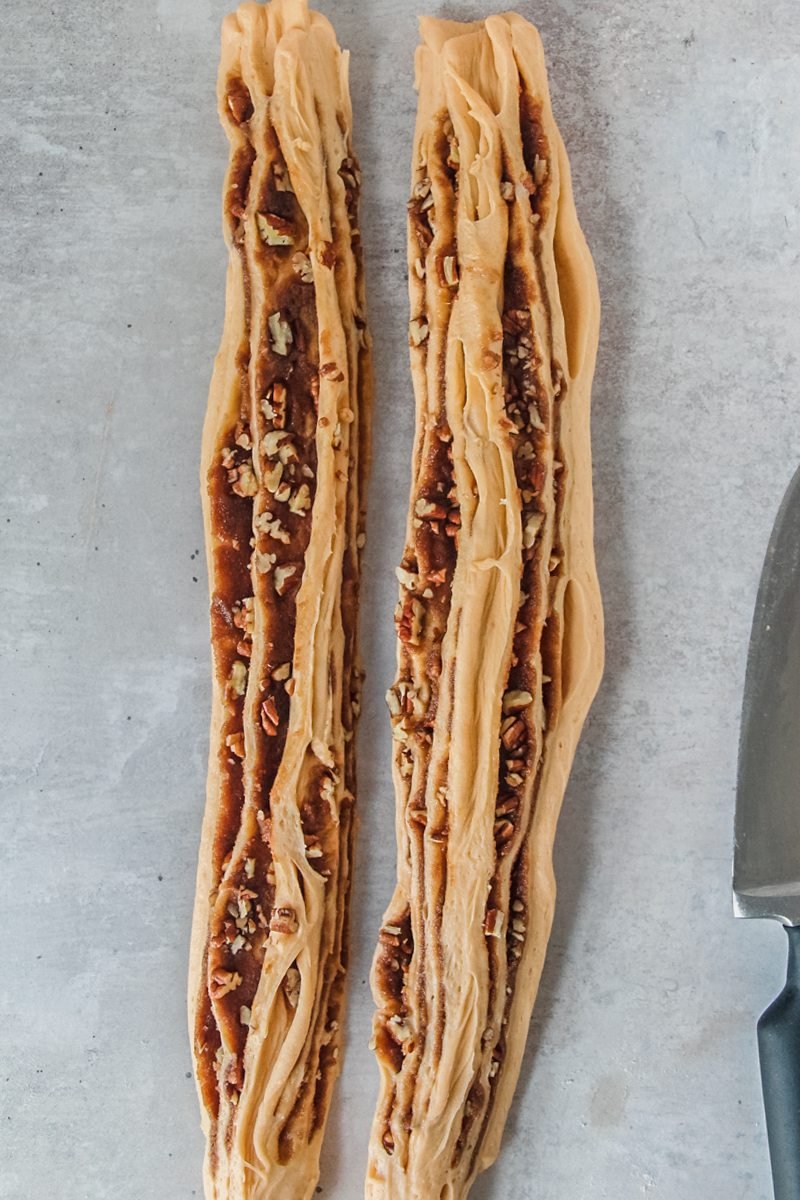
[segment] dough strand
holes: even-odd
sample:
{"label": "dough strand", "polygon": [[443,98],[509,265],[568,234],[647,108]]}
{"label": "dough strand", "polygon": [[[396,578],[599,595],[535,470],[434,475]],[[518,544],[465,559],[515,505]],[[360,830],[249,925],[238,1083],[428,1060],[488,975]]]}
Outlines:
{"label": "dough strand", "polygon": [[373,1032],[382,1085],[371,1137],[367,1200],[463,1200],[476,1176],[494,1160],[513,1093],[552,921],[555,892],[551,857],[556,823],[578,738],[603,670],[602,616],[593,549],[589,404],[599,328],[599,299],[593,265],[575,214],[567,157],[551,112],[541,41],[533,25],[509,13],[469,25],[424,18],[417,60],[418,110],[409,214],[410,340],[417,418],[406,548],[399,571],[398,672],[388,698],[393,727],[398,849],[397,885],[381,929],[371,977],[377,1010]]}
{"label": "dough strand", "polygon": [[202,486],[211,597],[213,696],[207,802],[199,864],[189,983],[190,1026],[206,1144],[206,1200],[302,1200],[313,1195],[332,1086],[339,1071],[355,788],[354,735],[362,676],[356,658],[357,610],[372,388],[358,219],[360,172],[352,150],[347,60],[329,23],[302,0],[274,0],[266,5],[245,3],[224,20],[218,91],[220,114],[231,148],[222,210],[229,260],[224,331],[213,374],[202,446]]}

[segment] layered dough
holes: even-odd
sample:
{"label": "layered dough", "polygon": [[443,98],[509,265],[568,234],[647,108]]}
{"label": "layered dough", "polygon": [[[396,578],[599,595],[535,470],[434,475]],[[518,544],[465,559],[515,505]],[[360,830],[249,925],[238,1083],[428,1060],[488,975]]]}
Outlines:
{"label": "layered dough", "polygon": [[274,0],[268,5],[244,4],[224,21],[218,92],[221,118],[231,146],[224,196],[224,233],[230,250],[224,331],[213,375],[202,449],[202,485],[210,585],[214,684],[208,790],[199,866],[189,985],[190,1025],[207,1147],[205,1179],[207,1200],[300,1200],[313,1194],[331,1089],[339,1068],[355,779],[353,738],[360,679],[356,658],[356,618],[371,387],[357,211],[360,175],[352,150],[347,61],[328,22],[301,0]]}
{"label": "layered dough", "polygon": [[532,25],[512,14],[465,25],[425,18],[417,61],[418,112],[409,213],[410,335],[417,417],[406,547],[399,571],[398,674],[388,697],[395,741],[397,885],[380,933],[371,982],[378,1007],[374,1033],[382,1086],[371,1138],[366,1194],[369,1200],[458,1200],[496,1156],[519,1068],[554,911],[552,851],[557,819],[576,745],[602,670],[602,617],[593,550],[589,407],[599,324],[599,299],[592,261],[576,217],[566,154],[551,112],[541,41]]}

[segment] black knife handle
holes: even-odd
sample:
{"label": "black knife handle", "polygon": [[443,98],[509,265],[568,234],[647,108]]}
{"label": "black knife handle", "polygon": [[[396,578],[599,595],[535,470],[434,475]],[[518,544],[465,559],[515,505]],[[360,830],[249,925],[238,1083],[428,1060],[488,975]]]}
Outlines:
{"label": "black knife handle", "polygon": [[782,992],[762,1015],[758,1023],[758,1041],[764,1103],[774,1189],[775,1200],[798,1200],[800,1196],[800,927],[786,926],[789,944],[787,982]]}

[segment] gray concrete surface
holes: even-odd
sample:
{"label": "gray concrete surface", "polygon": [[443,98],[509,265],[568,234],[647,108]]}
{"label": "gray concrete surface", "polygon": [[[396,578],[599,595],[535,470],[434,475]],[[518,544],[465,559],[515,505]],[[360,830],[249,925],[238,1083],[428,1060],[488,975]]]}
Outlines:
{"label": "gray concrete surface", "polygon": [[[213,99],[221,0],[76,0],[68,5],[5,0],[0,21],[0,113],[2,422],[0,426],[0,652],[2,659],[0,898],[4,968],[0,980],[0,1196],[7,1200],[178,1200],[201,1195],[201,1143],[183,1014],[187,943],[205,770],[208,687],[206,603],[197,480],[198,443],[209,374],[222,319],[224,258],[217,201],[226,157]],[[765,1200],[770,1195],[754,1046],[754,1018],[780,985],[784,951],[778,927],[733,923],[729,894],[731,823],[739,704],[752,604],[771,521],[800,452],[798,334],[800,222],[800,24],[795,2],[525,0],[520,9],[543,29],[557,115],[572,157],[580,213],[597,261],[605,307],[594,416],[599,561],[607,608],[609,669],[577,761],[557,845],[560,903],[523,1080],[500,1164],[474,1189],[475,1200]],[[352,81],[365,183],[364,227],[379,381],[365,610],[368,677],[361,743],[361,819],[348,1054],[325,1159],[321,1195],[341,1200],[359,1196],[374,1083],[366,971],[392,868],[389,728],[382,697],[392,672],[393,566],[400,552],[412,419],[405,341],[404,210],[412,119],[413,6],[382,0],[320,0],[353,52]],[[449,15],[480,15],[481,4],[449,3]]]}

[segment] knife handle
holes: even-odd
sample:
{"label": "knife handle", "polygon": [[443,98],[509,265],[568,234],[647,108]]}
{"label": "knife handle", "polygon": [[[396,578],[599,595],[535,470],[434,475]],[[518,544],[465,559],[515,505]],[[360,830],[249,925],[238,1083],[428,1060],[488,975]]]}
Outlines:
{"label": "knife handle", "polygon": [[800,927],[786,926],[789,944],[787,979],[784,989],[763,1014],[758,1023],[758,1042],[765,1113],[774,1189],[775,1200],[797,1200],[800,1196]]}

